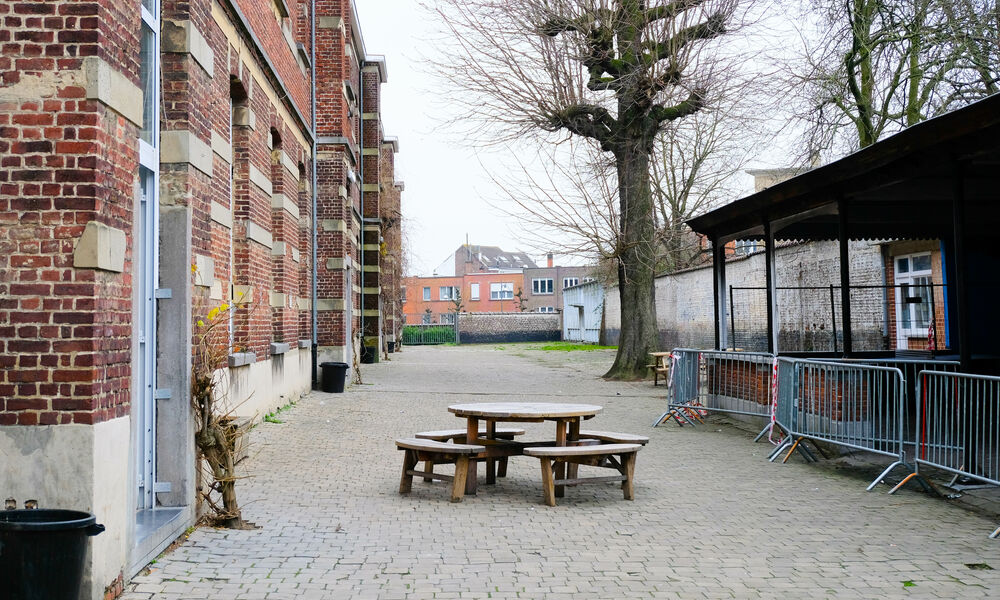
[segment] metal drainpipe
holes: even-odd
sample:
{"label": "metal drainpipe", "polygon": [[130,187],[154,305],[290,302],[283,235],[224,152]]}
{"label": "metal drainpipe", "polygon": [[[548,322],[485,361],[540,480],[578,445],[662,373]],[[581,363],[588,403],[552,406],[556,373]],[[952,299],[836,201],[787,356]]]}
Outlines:
{"label": "metal drainpipe", "polygon": [[312,381],[314,385],[318,382],[318,334],[317,330],[318,322],[317,304],[318,288],[317,248],[318,240],[318,191],[317,187],[318,179],[317,163],[318,157],[318,136],[316,92],[317,88],[316,73],[316,0],[312,0],[310,12],[311,30],[311,42],[310,47],[311,59],[311,110],[313,139],[312,140],[311,178],[312,190],[312,213],[311,217],[312,249],[311,274],[311,305],[312,339],[311,357],[312,361]]}

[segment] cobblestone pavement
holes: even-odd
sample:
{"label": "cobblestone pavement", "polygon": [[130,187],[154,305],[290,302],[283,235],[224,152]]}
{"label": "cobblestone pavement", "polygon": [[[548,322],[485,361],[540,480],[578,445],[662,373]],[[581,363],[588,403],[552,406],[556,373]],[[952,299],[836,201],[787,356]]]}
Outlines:
{"label": "cobblestone pavement", "polygon": [[[201,528],[132,583],[124,599],[320,599],[527,598],[531,599],[734,598],[1000,598],[1000,540],[987,539],[995,521],[910,488],[890,497],[885,486],[867,494],[863,475],[794,460],[783,466],[766,462],[767,443],[754,444],[746,431],[718,423],[696,429],[649,425],[663,410],[662,390],[649,383],[608,383],[597,378],[611,362],[611,352],[549,352],[512,346],[410,348],[364,370],[366,383],[338,395],[315,393],[281,415],[282,424],[266,423],[254,430],[248,468],[254,477],[238,485],[246,518],[261,527],[251,532]],[[584,427],[648,434],[652,442],[638,455],[635,502],[624,501],[615,485],[572,487],[553,509],[541,503],[539,462],[528,457],[511,459],[508,477],[495,486],[480,485],[479,495],[450,504],[446,484],[416,481],[410,496],[396,494],[402,457],[392,440],[425,429],[460,427],[463,423],[445,410],[452,402],[522,400],[595,402],[606,409]],[[552,438],[552,423],[526,425],[529,437]]]}

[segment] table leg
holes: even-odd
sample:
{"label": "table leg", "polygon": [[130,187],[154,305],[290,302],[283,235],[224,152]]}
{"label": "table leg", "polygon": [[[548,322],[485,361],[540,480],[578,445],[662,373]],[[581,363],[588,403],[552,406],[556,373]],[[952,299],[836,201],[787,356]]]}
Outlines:
{"label": "table leg", "polygon": [[[465,486],[465,491],[466,495],[476,495],[477,491],[477,473],[478,461],[474,459],[468,460],[467,476]],[[479,418],[470,416],[467,420],[467,429],[466,444],[474,445],[478,440],[478,424]]]}
{"label": "table leg", "polygon": [[[569,421],[569,429],[567,439],[567,443],[571,444],[580,439],[580,421],[579,417]],[[571,463],[567,465],[567,478],[574,479],[577,477],[579,464]]]}
{"label": "table leg", "polygon": [[[487,459],[486,464],[486,483],[492,485],[496,483],[496,465],[497,461],[494,459]],[[496,422],[492,420],[488,420],[486,424],[486,437],[489,439],[496,439]]]}
{"label": "table leg", "polygon": [[[554,471],[555,486],[554,493],[555,497],[564,497],[565,486],[559,485],[559,480],[566,479],[566,463],[561,461],[556,461],[554,467]],[[556,441],[556,446],[567,446],[567,423],[563,420],[557,420]]]}

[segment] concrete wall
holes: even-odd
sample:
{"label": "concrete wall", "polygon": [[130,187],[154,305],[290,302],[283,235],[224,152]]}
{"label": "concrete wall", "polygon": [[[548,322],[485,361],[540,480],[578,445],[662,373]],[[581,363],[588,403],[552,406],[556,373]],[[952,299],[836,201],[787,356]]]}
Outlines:
{"label": "concrete wall", "polygon": [[604,309],[604,288],[598,281],[567,288],[563,292],[563,341],[581,341],[594,344],[599,343]]}
{"label": "concrete wall", "polygon": [[107,585],[119,577],[127,560],[133,512],[130,508],[133,482],[129,476],[131,454],[121,450],[128,447],[130,435],[130,419],[126,417],[90,425],[72,425],[25,427],[18,426],[0,427],[0,496],[17,498],[20,507],[26,499],[36,499],[41,508],[58,508],[84,511],[96,514],[97,522],[106,525],[105,532],[91,539],[81,598],[101,598]]}
{"label": "concrete wall", "polygon": [[460,344],[489,343],[504,343],[538,341],[560,341],[562,330],[560,313],[461,313],[458,320]]}
{"label": "concrete wall", "polygon": [[[779,290],[779,347],[788,350],[833,350],[831,311],[837,322],[838,344],[842,349],[841,312],[839,290],[835,290],[834,306],[831,310],[829,284],[839,285],[839,251],[837,241],[785,245],[776,250],[777,286],[824,288],[819,290]],[[697,348],[714,348],[714,304],[711,265],[656,278],[655,289],[660,348],[688,347]],[[727,327],[736,326],[736,336],[729,346],[752,350],[766,349],[766,295],[764,290],[737,290],[733,294]],[[882,291],[873,289],[853,292],[852,315],[856,349],[881,349],[884,343]],[[882,286],[883,282],[883,261],[880,246],[874,242],[854,241],[850,245],[852,285]],[[763,288],[765,284],[764,253],[727,260],[727,284],[735,288]],[[620,333],[620,306],[617,288],[612,288],[606,293],[604,343],[616,344]]]}
{"label": "concrete wall", "polygon": [[272,355],[270,359],[236,368],[221,370],[222,377],[228,370],[229,405],[237,417],[250,418],[259,421],[265,415],[284,405],[296,401],[311,389],[311,361],[309,349],[294,348],[283,354]]}

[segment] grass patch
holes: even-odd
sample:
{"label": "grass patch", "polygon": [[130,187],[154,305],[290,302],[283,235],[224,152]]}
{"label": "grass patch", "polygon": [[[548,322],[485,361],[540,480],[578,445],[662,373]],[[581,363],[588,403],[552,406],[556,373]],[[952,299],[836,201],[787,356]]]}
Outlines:
{"label": "grass patch", "polygon": [[530,349],[545,351],[584,351],[607,350],[617,350],[617,346],[606,346],[594,344],[588,344],[572,342],[555,342],[532,348]]}
{"label": "grass patch", "polygon": [[277,424],[282,424],[285,422],[277,417],[282,413],[295,405],[295,402],[291,402],[281,407],[280,407],[264,416],[263,421],[268,423]]}

